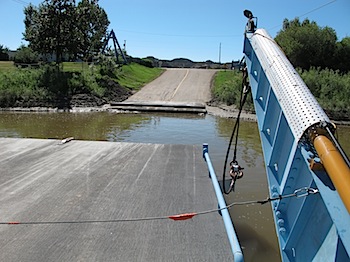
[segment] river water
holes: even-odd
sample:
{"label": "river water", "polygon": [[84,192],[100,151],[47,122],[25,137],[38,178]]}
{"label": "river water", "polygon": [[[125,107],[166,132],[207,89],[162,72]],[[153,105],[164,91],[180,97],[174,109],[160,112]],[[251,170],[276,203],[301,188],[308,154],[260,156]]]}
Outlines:
{"label": "river water", "polygon": [[[218,178],[222,181],[223,166],[227,148],[232,130],[235,123],[235,119],[222,118],[209,115],[204,116],[180,114],[118,114],[105,112],[81,113],[7,113],[1,112],[0,117],[0,137],[60,139],[71,137],[80,140],[88,140],[143,143],[178,144],[209,144],[209,153]],[[264,205],[236,206],[229,210],[244,253],[245,261],[280,261],[277,241],[270,204]],[[253,122],[241,122],[240,129],[237,155],[239,164],[244,168],[244,178],[237,181],[235,192],[227,196],[225,200],[228,204],[232,202],[265,199],[268,195],[266,176],[257,124]],[[338,126],[338,133],[339,140],[346,153],[350,155],[350,126]]]}

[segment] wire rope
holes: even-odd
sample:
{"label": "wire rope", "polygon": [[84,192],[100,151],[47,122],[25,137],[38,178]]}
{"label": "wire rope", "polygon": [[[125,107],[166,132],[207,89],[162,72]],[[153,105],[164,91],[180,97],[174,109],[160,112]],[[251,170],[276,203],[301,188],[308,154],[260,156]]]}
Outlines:
{"label": "wire rope", "polygon": [[[240,120],[240,116],[243,110],[243,107],[247,98],[248,92],[249,94],[248,90],[244,90],[246,87],[247,89],[249,85],[246,81],[247,74],[245,66],[243,69],[243,73],[242,86],[240,94],[240,103],[239,110],[233,130],[230,139],[226,153],[224,164],[223,173],[223,181],[222,185],[223,191],[225,194],[229,194],[231,190],[227,191],[225,185],[225,177],[228,159],[230,152],[233,139],[235,136],[235,140],[234,153],[232,161],[235,161],[237,157],[237,151],[238,137]],[[242,62],[244,58],[240,61]]]}
{"label": "wire rope", "polygon": [[21,222],[17,221],[5,222],[0,222],[0,225],[47,225],[70,224],[85,224],[108,223],[133,222],[150,221],[170,219],[175,221],[180,220],[185,220],[193,218],[194,216],[205,215],[210,213],[219,212],[225,209],[229,209],[234,206],[243,205],[265,204],[274,201],[294,197],[298,198],[302,197],[306,197],[310,195],[319,193],[319,190],[317,189],[307,187],[303,187],[296,190],[292,194],[281,195],[271,198],[271,197],[261,200],[251,200],[238,202],[234,202],[221,208],[212,209],[198,212],[186,213],[174,215],[166,216],[143,217],[135,218],[117,219],[95,220],[90,220],[52,221],[25,221]]}

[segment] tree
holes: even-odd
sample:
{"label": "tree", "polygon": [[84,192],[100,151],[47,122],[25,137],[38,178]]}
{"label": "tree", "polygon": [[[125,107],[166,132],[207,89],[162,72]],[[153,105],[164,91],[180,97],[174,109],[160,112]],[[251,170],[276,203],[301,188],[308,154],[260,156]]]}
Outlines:
{"label": "tree", "polygon": [[338,69],[342,72],[345,73],[350,71],[350,37],[345,37],[341,41],[337,43],[335,55],[333,63],[334,64],[333,67],[334,69]]}
{"label": "tree", "polygon": [[275,39],[276,41],[281,47],[293,65],[307,70],[312,66],[324,68],[332,66],[332,63],[336,48],[337,38],[335,31],[329,27],[320,28],[315,22],[310,22],[307,18],[301,23],[298,18],[295,19],[289,22],[286,18],[283,23],[283,28],[277,35]]}
{"label": "tree", "polygon": [[25,28],[24,39],[29,42],[29,46],[35,51],[37,51],[43,54],[55,54],[56,58],[56,63],[62,63],[63,54],[74,55],[76,52],[76,35],[75,4],[75,0],[46,0],[37,8],[32,5],[27,6],[24,11],[25,15]]}
{"label": "tree", "polygon": [[84,61],[91,59],[93,55],[101,49],[103,45],[102,39],[106,36],[108,26],[110,22],[109,21],[106,12],[98,4],[98,0],[83,0],[78,3],[77,9],[78,33],[78,54]]}
{"label": "tree", "polygon": [[30,5],[25,8],[25,28],[24,39],[29,42],[29,47],[42,54],[55,54],[56,58],[56,63],[62,62],[64,54],[74,58],[78,56],[86,58],[93,52],[101,49],[101,39],[105,36],[109,23],[106,12],[98,5],[98,0],[83,0],[76,6],[75,0],[45,0],[37,7]]}
{"label": "tree", "polygon": [[0,61],[8,61],[9,59],[8,51],[9,51],[7,47],[5,47],[2,45],[0,45]]}

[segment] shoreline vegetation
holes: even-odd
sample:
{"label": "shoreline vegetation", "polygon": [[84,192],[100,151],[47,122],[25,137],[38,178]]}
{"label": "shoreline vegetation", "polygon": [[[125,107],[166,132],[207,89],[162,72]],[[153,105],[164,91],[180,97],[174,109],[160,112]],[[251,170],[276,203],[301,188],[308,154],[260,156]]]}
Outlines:
{"label": "shoreline vegetation", "polygon": [[[338,71],[328,69],[312,68],[309,70],[298,70],[299,74],[329,118],[336,123],[350,125],[350,73],[343,74]],[[217,103],[221,107],[230,109],[232,106],[238,108],[242,81],[242,73],[237,70],[233,71],[218,71],[213,81],[213,99],[211,104],[215,106]],[[249,96],[243,108],[246,113],[250,114],[255,113],[252,98],[253,97]]]}
{"label": "shoreline vegetation", "polygon": [[[53,112],[60,111],[84,112],[91,111],[105,111],[110,101],[119,102],[126,99],[145,85],[159,76],[165,69],[148,67],[137,63],[132,63],[128,65],[118,66],[108,57],[103,57],[96,65],[79,62],[65,62],[59,67],[55,65],[43,65],[38,68],[16,68],[13,62],[0,62],[0,111],[9,111]],[[340,124],[350,124],[350,74],[341,74],[336,71],[311,68],[309,71],[298,71],[318,101],[331,119]],[[224,117],[236,117],[239,103],[242,75],[238,70],[221,70],[216,73],[212,83],[212,99],[208,104],[208,113]],[[250,120],[255,120],[254,107],[250,95],[244,107],[243,119]]]}
{"label": "shoreline vegetation", "polygon": [[0,62],[0,108],[4,109],[7,108],[56,108],[60,110],[68,110],[74,107],[100,107],[107,104],[111,101],[118,102],[125,100],[131,95],[139,90],[142,86],[158,77],[164,71],[159,68],[151,68],[143,66],[137,63],[132,63],[128,65],[116,65],[112,59],[107,57],[102,57],[98,64],[94,64],[66,62],[61,64],[61,66],[45,64],[36,69],[32,68],[16,68],[12,62]]}

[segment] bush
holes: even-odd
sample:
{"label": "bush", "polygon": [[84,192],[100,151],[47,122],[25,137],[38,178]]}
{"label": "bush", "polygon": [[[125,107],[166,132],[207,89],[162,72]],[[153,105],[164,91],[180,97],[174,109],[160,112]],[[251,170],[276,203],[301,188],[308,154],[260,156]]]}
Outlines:
{"label": "bush", "polygon": [[[323,109],[324,109],[331,119],[336,120],[350,120],[350,73],[343,74],[338,71],[328,69],[312,68],[309,71],[298,69],[300,75]],[[214,79],[212,92],[215,100],[231,105],[234,104],[237,108],[239,105],[240,94],[242,79],[242,73],[235,71],[218,71]],[[244,109],[249,110],[253,110],[253,103],[250,95],[249,95],[245,105]]]}
{"label": "bush", "polygon": [[29,64],[38,63],[39,59],[39,57],[38,53],[33,51],[30,47],[26,47],[22,45],[17,51],[15,56],[14,58],[14,62],[17,63]]}
{"label": "bush", "polygon": [[47,90],[51,97],[51,98],[59,96],[64,96],[68,95],[69,85],[68,86],[68,81],[71,77],[72,73],[68,72],[65,72],[61,71],[59,67],[55,65],[44,65],[40,70],[40,75],[38,79],[38,85],[46,90]]}
{"label": "bush", "polygon": [[[238,109],[240,105],[241,90],[242,88],[242,73],[239,71],[220,71],[216,73],[213,84],[213,88],[212,92],[215,100],[225,103],[228,105],[235,105]],[[254,111],[254,109],[251,97],[249,95],[245,104],[244,109],[250,111]]]}
{"label": "bush", "polygon": [[100,75],[106,75],[112,78],[116,78],[116,70],[118,66],[117,65],[115,61],[114,57],[107,56],[103,55],[99,55],[97,59],[97,64],[99,67],[99,71]]}
{"label": "bush", "polygon": [[339,71],[335,71],[328,69],[321,70],[320,68],[312,68],[308,71],[303,71],[299,70],[299,72],[304,81],[309,88],[312,93],[318,101],[323,109],[328,113],[331,118],[336,119],[350,120],[350,73],[345,74],[341,74]]}
{"label": "bush", "polygon": [[76,94],[87,93],[99,96],[100,97],[104,96],[105,92],[105,88],[101,87],[98,83],[99,77],[95,77],[98,76],[96,71],[94,67],[92,67],[88,70],[84,70],[84,71],[80,73],[78,72],[74,73],[69,81],[69,87],[71,91],[72,94]]}
{"label": "bush", "polygon": [[4,72],[0,72],[0,107],[7,107],[14,106],[17,100],[22,101],[27,101],[31,99],[40,99],[47,96],[47,91],[41,87],[37,86],[37,81],[41,73],[39,70],[33,70],[23,69],[25,70],[20,70]]}

